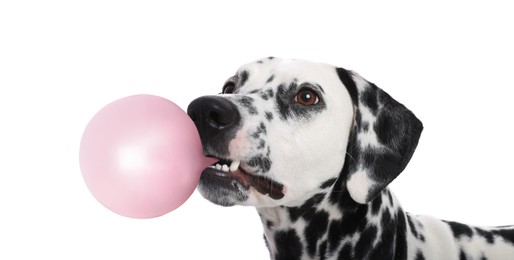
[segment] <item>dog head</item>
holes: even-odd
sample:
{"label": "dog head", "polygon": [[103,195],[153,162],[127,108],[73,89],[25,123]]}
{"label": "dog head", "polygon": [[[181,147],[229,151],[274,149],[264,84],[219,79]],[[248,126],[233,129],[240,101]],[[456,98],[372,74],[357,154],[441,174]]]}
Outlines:
{"label": "dog head", "polygon": [[[296,60],[284,60],[270,57],[242,66],[235,75],[228,79],[219,95],[199,97],[189,105],[188,112],[198,128],[205,155],[221,159],[218,163],[204,170],[198,187],[201,194],[209,200],[220,205],[229,206],[236,204],[262,207],[283,206],[299,206],[321,190],[332,189],[347,191],[357,203],[367,203],[385,188],[405,167],[413,154],[422,130],[422,124],[412,113],[382,90],[353,72],[325,64]],[[342,183],[343,187],[333,187],[337,183]]]}

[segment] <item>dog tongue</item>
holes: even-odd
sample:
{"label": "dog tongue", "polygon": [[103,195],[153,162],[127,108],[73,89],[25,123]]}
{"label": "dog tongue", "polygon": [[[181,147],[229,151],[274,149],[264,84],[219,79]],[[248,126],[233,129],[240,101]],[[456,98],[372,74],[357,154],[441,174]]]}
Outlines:
{"label": "dog tongue", "polygon": [[262,194],[267,195],[276,200],[280,199],[284,197],[283,189],[283,185],[264,177],[260,176],[251,175],[240,169],[236,170],[238,171],[233,171],[231,175],[247,188],[253,187]]}
{"label": "dog tongue", "polygon": [[251,185],[258,191],[263,194],[267,194],[268,195],[272,198],[277,200],[283,198],[284,196],[283,189],[283,185],[268,179],[256,177],[253,177],[253,182]]}

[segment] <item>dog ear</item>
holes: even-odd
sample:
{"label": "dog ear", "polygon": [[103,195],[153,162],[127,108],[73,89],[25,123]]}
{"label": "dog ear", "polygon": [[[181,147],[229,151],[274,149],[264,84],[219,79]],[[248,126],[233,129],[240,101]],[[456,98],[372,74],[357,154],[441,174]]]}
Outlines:
{"label": "dog ear", "polygon": [[411,158],[418,143],[423,127],[422,123],[413,113],[382,90],[353,72],[338,67],[337,72],[339,77],[349,92],[354,106],[354,119],[348,143],[345,163],[342,177],[346,176],[346,187],[353,200],[362,204],[370,202],[392,181],[402,172]]}

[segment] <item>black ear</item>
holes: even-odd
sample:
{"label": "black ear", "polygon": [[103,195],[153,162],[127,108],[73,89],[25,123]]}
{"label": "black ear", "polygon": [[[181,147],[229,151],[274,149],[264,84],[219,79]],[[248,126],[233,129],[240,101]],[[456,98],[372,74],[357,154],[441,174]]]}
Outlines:
{"label": "black ear", "polygon": [[359,203],[364,204],[372,200],[392,181],[403,171],[413,154],[423,129],[423,125],[410,110],[395,100],[382,90],[355,73],[338,67],[337,72],[339,77],[349,92],[354,105],[354,120],[350,134],[343,174],[346,173],[346,186],[353,200]]}

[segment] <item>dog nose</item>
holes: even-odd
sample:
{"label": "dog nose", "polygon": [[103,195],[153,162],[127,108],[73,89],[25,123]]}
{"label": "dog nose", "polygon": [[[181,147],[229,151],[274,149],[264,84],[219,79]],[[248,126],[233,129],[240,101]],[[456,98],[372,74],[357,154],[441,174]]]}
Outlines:
{"label": "dog nose", "polygon": [[195,124],[199,132],[203,147],[209,142],[213,142],[217,143],[222,140],[226,140],[225,135],[230,134],[231,130],[236,129],[240,121],[240,114],[235,104],[225,98],[218,96],[203,96],[192,101],[189,105],[187,109],[188,114]]}

